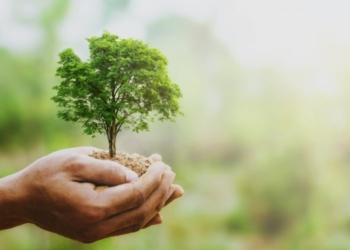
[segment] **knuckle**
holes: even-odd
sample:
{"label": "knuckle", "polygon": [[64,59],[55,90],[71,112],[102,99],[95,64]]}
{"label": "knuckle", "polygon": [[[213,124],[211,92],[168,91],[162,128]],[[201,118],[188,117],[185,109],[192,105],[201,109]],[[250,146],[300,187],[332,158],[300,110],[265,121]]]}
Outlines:
{"label": "knuckle", "polygon": [[72,154],[67,157],[66,166],[68,169],[74,172],[75,171],[81,170],[85,165],[84,160],[76,154]]}

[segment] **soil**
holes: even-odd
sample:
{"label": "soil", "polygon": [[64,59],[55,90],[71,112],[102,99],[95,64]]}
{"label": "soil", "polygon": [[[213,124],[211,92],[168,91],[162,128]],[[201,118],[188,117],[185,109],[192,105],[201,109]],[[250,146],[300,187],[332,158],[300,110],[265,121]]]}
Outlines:
{"label": "soil", "polygon": [[147,170],[148,168],[153,162],[151,159],[137,154],[133,154],[131,155],[127,153],[121,151],[117,151],[115,156],[111,159],[107,151],[97,151],[99,152],[94,152],[89,156],[102,160],[109,160],[114,161],[132,170],[137,173],[139,177],[143,175]]}
{"label": "soil", "polygon": [[[109,160],[114,161],[132,170],[137,173],[139,177],[143,175],[147,170],[148,168],[153,162],[151,159],[137,154],[133,154],[131,155],[127,153],[121,151],[117,151],[115,156],[111,159],[107,151],[97,151],[99,152],[94,152],[88,156],[90,156],[101,160]],[[105,186],[97,186],[96,185],[95,190],[99,191],[103,191],[105,189],[109,187]]]}

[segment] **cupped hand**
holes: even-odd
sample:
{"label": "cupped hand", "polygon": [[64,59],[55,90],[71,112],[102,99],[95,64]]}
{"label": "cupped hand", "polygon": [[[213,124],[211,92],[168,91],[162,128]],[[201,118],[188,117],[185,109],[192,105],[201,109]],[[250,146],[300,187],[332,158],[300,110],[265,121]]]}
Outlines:
{"label": "cupped hand", "polygon": [[[36,161],[23,170],[17,173],[12,184],[18,187],[16,191],[21,199],[20,206],[16,208],[16,213],[21,216],[21,221],[32,223],[46,230],[83,242],[89,243],[107,237],[134,232],[152,225],[161,223],[160,210],[167,204],[183,194],[182,188],[177,185],[172,185],[175,175],[170,168],[159,160],[152,164],[144,175],[138,179],[136,173],[117,163],[110,161],[98,160],[88,156],[94,151],[100,150],[92,147],[82,147],[58,151]],[[110,187],[100,191],[94,188],[101,185]]]}

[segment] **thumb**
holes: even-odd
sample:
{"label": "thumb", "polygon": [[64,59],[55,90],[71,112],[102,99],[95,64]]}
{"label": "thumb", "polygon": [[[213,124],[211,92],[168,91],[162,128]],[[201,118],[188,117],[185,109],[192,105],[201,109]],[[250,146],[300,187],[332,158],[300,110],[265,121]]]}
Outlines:
{"label": "thumb", "polygon": [[100,160],[87,156],[85,156],[83,160],[79,160],[78,167],[72,169],[76,170],[72,173],[75,178],[75,180],[79,182],[89,182],[97,185],[114,186],[130,182],[138,178],[138,174],[122,165],[116,162],[108,160]]}

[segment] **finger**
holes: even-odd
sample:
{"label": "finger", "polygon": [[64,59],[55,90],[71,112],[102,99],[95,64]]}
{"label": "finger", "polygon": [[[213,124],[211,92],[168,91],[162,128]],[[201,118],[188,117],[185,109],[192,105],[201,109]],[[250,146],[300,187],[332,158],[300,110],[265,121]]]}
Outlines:
{"label": "finger", "polygon": [[[162,160],[162,156],[158,154],[154,154],[150,156],[149,159],[153,162],[161,162]],[[166,165],[168,170],[171,170],[171,167],[167,165]]]}
{"label": "finger", "polygon": [[162,159],[161,155],[157,154],[153,154],[148,158],[150,159],[154,162],[161,162],[162,160]]}
{"label": "finger", "polygon": [[157,215],[153,217],[142,229],[148,228],[149,227],[153,225],[157,225],[162,223],[163,221],[163,219],[161,215],[159,214],[155,214]]}
{"label": "finger", "polygon": [[[131,226],[129,226],[118,230],[114,232],[107,235],[106,236],[105,238],[110,237],[118,236],[120,235],[127,234],[135,231],[132,230],[135,230],[135,225]],[[162,223],[163,221],[162,215],[158,214],[157,215],[153,217],[153,219],[148,222],[142,229],[144,229],[154,225],[158,225]]]}
{"label": "finger", "polygon": [[[177,185],[172,185],[173,187],[173,192],[169,193],[171,194],[170,197],[168,197],[166,202],[164,206],[168,205],[171,202],[176,199],[180,197],[184,194],[184,191],[181,186]],[[163,219],[161,215],[159,214],[158,214],[150,220],[143,228],[144,229],[150,226],[160,224],[163,222]]]}
{"label": "finger", "polygon": [[107,234],[104,238],[112,237],[117,236],[124,235],[130,233],[132,233],[138,231],[138,230],[135,231],[136,226],[134,225],[126,227],[125,228],[119,229],[114,232]]}
{"label": "finger", "polygon": [[97,226],[101,232],[106,232],[105,235],[110,235],[118,232],[121,228],[128,228],[131,230],[128,232],[135,232],[141,229],[155,216],[159,213],[158,206],[162,201],[166,195],[173,180],[175,176],[174,172],[169,171],[165,171],[163,175],[161,183],[158,187],[149,197],[143,205],[139,207],[113,216],[102,222]]}
{"label": "finger", "polygon": [[162,162],[152,164],[144,175],[133,182],[127,184],[109,188],[104,190],[100,193],[100,197],[109,209],[106,212],[106,218],[118,213],[137,207],[141,206],[148,198],[160,185],[162,181],[162,177],[164,173],[166,166]]}
{"label": "finger", "polygon": [[69,163],[70,170],[73,177],[74,177],[74,181],[81,182],[89,182],[101,186],[114,186],[130,182],[138,178],[138,175],[134,172],[118,163],[112,161],[106,160],[99,160],[88,156],[80,155],[76,159]]}
{"label": "finger", "polygon": [[168,165],[166,165],[166,169],[168,170],[172,170],[172,168]]}
{"label": "finger", "polygon": [[175,190],[175,187],[172,185],[171,185],[168,190],[167,195],[163,197],[162,201],[160,203],[157,207],[157,211],[161,211],[161,210],[164,206],[164,205],[169,198],[171,197]]}
{"label": "finger", "polygon": [[175,190],[171,196],[166,200],[168,201],[166,201],[164,206],[166,206],[174,200],[178,198],[179,198],[185,194],[183,193],[185,193],[183,188],[179,185],[174,184]]}

